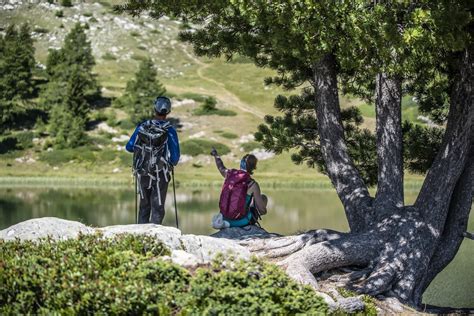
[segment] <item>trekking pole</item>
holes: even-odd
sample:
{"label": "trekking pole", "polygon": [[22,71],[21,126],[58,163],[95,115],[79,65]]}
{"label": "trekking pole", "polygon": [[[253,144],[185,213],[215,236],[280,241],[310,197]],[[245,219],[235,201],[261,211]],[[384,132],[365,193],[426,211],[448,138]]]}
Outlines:
{"label": "trekking pole", "polygon": [[174,168],[171,169],[172,174],[173,186],[174,204],[175,208],[176,226],[179,230],[178,219],[177,205],[176,196],[175,180],[174,173]]}
{"label": "trekking pole", "polygon": [[138,223],[138,216],[137,212],[138,214],[137,207],[138,209],[137,205],[138,205],[137,199],[138,191],[137,184],[138,186],[137,182],[137,178],[134,174],[134,178],[135,194],[135,221],[137,225]]}

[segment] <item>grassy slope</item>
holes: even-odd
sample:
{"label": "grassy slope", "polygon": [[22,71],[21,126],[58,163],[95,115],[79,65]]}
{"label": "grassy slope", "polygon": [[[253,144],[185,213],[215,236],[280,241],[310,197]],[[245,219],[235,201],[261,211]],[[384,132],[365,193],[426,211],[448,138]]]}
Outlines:
{"label": "grassy slope", "polygon": [[[23,6],[12,11],[0,11],[0,26],[4,27],[10,23],[29,22],[33,29],[42,28],[49,30],[48,34],[39,34],[35,35],[36,59],[44,65],[49,47],[61,47],[63,37],[78,20],[87,20],[90,27],[88,35],[92,45],[97,64],[94,69],[102,86],[104,95],[110,97],[120,96],[127,82],[133,75],[137,68],[139,59],[148,56],[152,57],[158,69],[159,77],[171,93],[179,96],[190,92],[202,95],[211,95],[217,98],[219,107],[230,109],[238,113],[237,117],[193,116],[192,111],[196,106],[176,107],[172,116],[191,125],[179,132],[180,138],[183,142],[195,133],[204,132],[206,139],[212,139],[229,145],[233,152],[224,159],[230,167],[237,166],[239,157],[243,154],[237,140],[226,139],[219,131],[230,132],[241,136],[255,133],[265,114],[277,114],[273,106],[273,100],[276,95],[286,93],[277,87],[264,87],[263,79],[274,74],[273,70],[256,68],[252,63],[227,63],[221,59],[211,60],[194,56],[190,47],[176,40],[180,25],[176,22],[163,19],[156,21],[145,17],[136,19],[125,16],[116,16],[110,12],[110,6],[91,3],[83,3],[70,8],[31,5]],[[37,159],[42,149],[38,147],[29,151],[0,156],[0,163],[7,168],[0,168],[0,176],[77,176],[91,178],[108,178],[129,180],[129,169],[123,164],[123,153],[118,155],[122,158],[104,162],[98,161],[83,163],[76,161],[60,165],[57,170],[40,161],[30,164],[16,162],[15,158],[26,156]],[[327,182],[326,177],[304,166],[296,166],[290,161],[289,154],[285,153],[270,160],[261,160],[256,177],[263,181],[300,181]],[[205,181],[220,180],[208,156],[200,156],[189,162],[181,164],[178,170],[181,181],[187,181],[199,179]],[[366,127],[373,129],[375,124],[373,106],[365,105],[357,99],[341,97],[342,106],[360,106],[366,120]],[[415,108],[411,107],[405,110],[411,119],[416,118]],[[65,17],[57,18],[54,13],[59,9],[63,11]],[[124,116],[124,112],[110,109],[119,118]],[[106,54],[116,56],[115,60],[103,59]],[[117,144],[107,144],[108,149],[115,150]],[[131,133],[131,129],[121,131],[122,135]],[[120,171],[112,173],[118,167]]]}

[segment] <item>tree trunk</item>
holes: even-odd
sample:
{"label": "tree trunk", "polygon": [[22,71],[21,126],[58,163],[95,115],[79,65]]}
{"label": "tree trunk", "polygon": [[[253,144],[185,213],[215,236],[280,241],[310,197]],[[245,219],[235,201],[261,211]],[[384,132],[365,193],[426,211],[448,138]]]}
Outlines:
{"label": "tree trunk", "polygon": [[351,232],[359,232],[365,229],[368,215],[366,210],[372,201],[366,186],[363,181],[357,169],[354,165],[348,153],[341,118],[338,93],[335,57],[331,54],[326,54],[314,68],[314,80],[313,84],[315,92],[316,112],[320,142],[329,178],[334,186],[339,197],[343,203]]}
{"label": "tree trunk", "polygon": [[401,118],[401,99],[402,95],[401,86],[401,79],[390,77],[387,74],[379,73],[376,79],[376,124],[377,146],[378,168],[378,180],[377,191],[374,203],[374,208],[378,210],[388,210],[397,207],[402,207],[404,203],[403,184],[403,159],[402,146],[403,142]]}
{"label": "tree trunk", "polygon": [[463,235],[467,228],[469,216],[473,201],[474,181],[474,146],[471,144],[471,153],[469,157],[468,163],[461,176],[457,184],[452,197],[444,230],[429,264],[426,274],[415,291],[414,296],[415,303],[421,304],[423,294],[433,280],[454,258],[463,240]]}
{"label": "tree trunk", "polygon": [[[347,285],[359,292],[374,295],[382,294],[397,297],[400,301],[420,308],[422,294],[434,277],[454,258],[466,227],[472,201],[474,172],[474,108],[472,91],[473,79],[471,50],[466,50],[459,73],[452,90],[450,111],[443,145],[428,174],[414,206],[397,207],[404,197],[400,182],[392,185],[386,181],[401,172],[400,157],[396,157],[396,166],[390,166],[391,155],[399,155],[402,147],[390,148],[391,141],[401,140],[398,130],[399,109],[390,107],[391,102],[398,102],[399,96],[385,96],[391,91],[399,91],[399,81],[379,76],[379,84],[386,82],[389,88],[379,93],[378,126],[382,134],[378,142],[383,148],[379,150],[380,165],[387,168],[379,173],[382,187],[377,194],[379,199],[386,195],[392,205],[389,212],[382,210],[388,205],[382,200],[372,206],[367,190],[348,156],[340,120],[334,62],[332,56],[326,56],[315,69],[315,85],[317,106],[316,111],[322,147],[329,175],[344,205],[351,227],[351,233],[340,233],[324,230],[312,231],[295,236],[253,240],[251,244],[256,254],[276,260],[294,279],[318,288],[314,275],[321,271],[341,267],[361,266],[365,268],[364,273],[356,273]],[[372,211],[379,215],[372,217],[372,223],[365,216],[364,212]]]}

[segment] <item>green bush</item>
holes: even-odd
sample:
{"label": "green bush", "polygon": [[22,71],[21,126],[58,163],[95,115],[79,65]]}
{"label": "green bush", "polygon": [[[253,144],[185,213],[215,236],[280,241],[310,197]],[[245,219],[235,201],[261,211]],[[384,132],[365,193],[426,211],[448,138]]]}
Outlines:
{"label": "green bush", "polygon": [[204,100],[204,102],[201,106],[201,107],[193,111],[193,114],[198,116],[207,115],[232,116],[235,116],[236,114],[234,111],[228,110],[217,109],[216,104],[217,106],[217,100],[213,97],[209,97]]}
{"label": "green bush", "polygon": [[18,146],[18,141],[16,137],[12,136],[5,136],[0,138],[0,154],[4,154],[14,150],[19,149]]}
{"label": "green bush", "polygon": [[221,133],[221,136],[228,139],[234,139],[238,138],[238,135],[228,132],[225,132]]}
{"label": "green bush", "polygon": [[143,61],[147,60],[148,57],[146,56],[141,55],[137,54],[134,54],[130,57],[133,59],[139,61]]}
{"label": "green bush", "polygon": [[44,34],[48,33],[49,31],[48,29],[40,27],[35,27],[33,31],[37,33]]}
{"label": "green bush", "polygon": [[72,7],[72,1],[70,0],[60,0],[60,4],[65,7]]}
{"label": "green bush", "polygon": [[181,153],[192,156],[196,156],[202,154],[206,155],[210,153],[213,146],[217,150],[220,155],[224,155],[230,152],[230,148],[223,144],[213,141],[201,139],[190,139],[180,144]]}
{"label": "green bush", "polygon": [[21,147],[23,149],[31,148],[33,146],[33,142],[34,134],[32,131],[22,131],[24,132],[19,132],[15,134],[16,139],[17,137],[18,143]]}
{"label": "green bush", "polygon": [[55,12],[55,16],[59,18],[65,17],[64,16],[64,12],[61,10],[59,10]]}
{"label": "green bush", "polygon": [[93,14],[90,12],[85,12],[84,14],[83,12],[83,16],[88,17],[93,17]]}
{"label": "green bush", "polygon": [[264,315],[325,314],[328,310],[322,299],[316,296],[313,290],[295,283],[281,269],[254,259],[249,262],[230,260],[224,265],[222,260],[216,260],[211,267],[200,267],[192,274],[183,268],[162,260],[162,256],[169,255],[169,251],[152,236],[120,235],[110,239],[97,235],[82,235],[75,239],[55,242],[49,238],[40,242],[0,241],[0,251],[2,258],[0,269],[0,314],[95,314],[222,315]]}
{"label": "green bush", "polygon": [[251,141],[253,142],[243,143],[241,146],[244,152],[250,152],[254,150],[255,149],[264,147],[261,145],[263,144],[257,143],[259,142],[255,142]]}
{"label": "green bush", "polygon": [[133,31],[129,33],[131,34],[130,35],[134,37],[136,37],[140,36],[140,33],[136,32],[137,31]]}
{"label": "green bush", "polygon": [[103,59],[106,60],[115,60],[117,59],[116,56],[109,52],[108,52],[103,55],[102,56]]}

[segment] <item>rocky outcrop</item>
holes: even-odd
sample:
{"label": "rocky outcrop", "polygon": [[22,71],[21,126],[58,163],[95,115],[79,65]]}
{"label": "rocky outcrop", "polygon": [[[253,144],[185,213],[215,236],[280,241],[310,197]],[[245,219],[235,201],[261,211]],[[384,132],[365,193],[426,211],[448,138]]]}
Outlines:
{"label": "rocky outcrop", "polygon": [[0,239],[9,240],[37,240],[48,237],[58,240],[63,240],[71,238],[75,238],[80,234],[90,234],[101,233],[104,238],[111,238],[119,234],[133,234],[146,235],[155,237],[171,250],[171,255],[168,259],[180,265],[187,267],[193,267],[202,264],[208,264],[219,253],[232,255],[236,258],[246,259],[250,259],[250,251],[246,248],[231,240],[214,238],[209,236],[200,236],[188,234],[182,234],[181,231],[175,228],[152,224],[144,224],[120,225],[97,228],[90,227],[78,222],[51,217],[45,217],[25,221],[0,231]]}
{"label": "rocky outcrop", "polygon": [[[117,235],[124,234],[134,234],[152,236],[159,240],[170,250],[171,254],[162,258],[186,268],[194,268],[201,265],[210,263],[213,258],[219,254],[230,255],[234,258],[249,259],[251,255],[250,250],[244,246],[261,238],[275,237],[279,235],[266,232],[264,229],[254,226],[250,226],[243,228],[228,228],[220,231],[210,236],[183,234],[176,228],[152,224],[144,224],[118,225],[99,228],[90,227],[78,222],[51,217],[45,217],[25,221],[0,231],[0,238],[7,241],[16,240],[31,240],[36,241],[48,237],[57,240],[64,240],[78,237],[79,234],[99,234],[104,238],[112,238]],[[319,279],[322,291],[316,291],[327,303],[331,310],[337,310],[352,313],[363,310],[365,304],[360,296],[345,298],[338,294],[336,288],[343,286],[343,282],[339,282],[343,276],[338,273],[337,275],[323,274]],[[397,302],[380,300],[376,302],[378,312],[384,314],[399,313],[404,307]]]}

